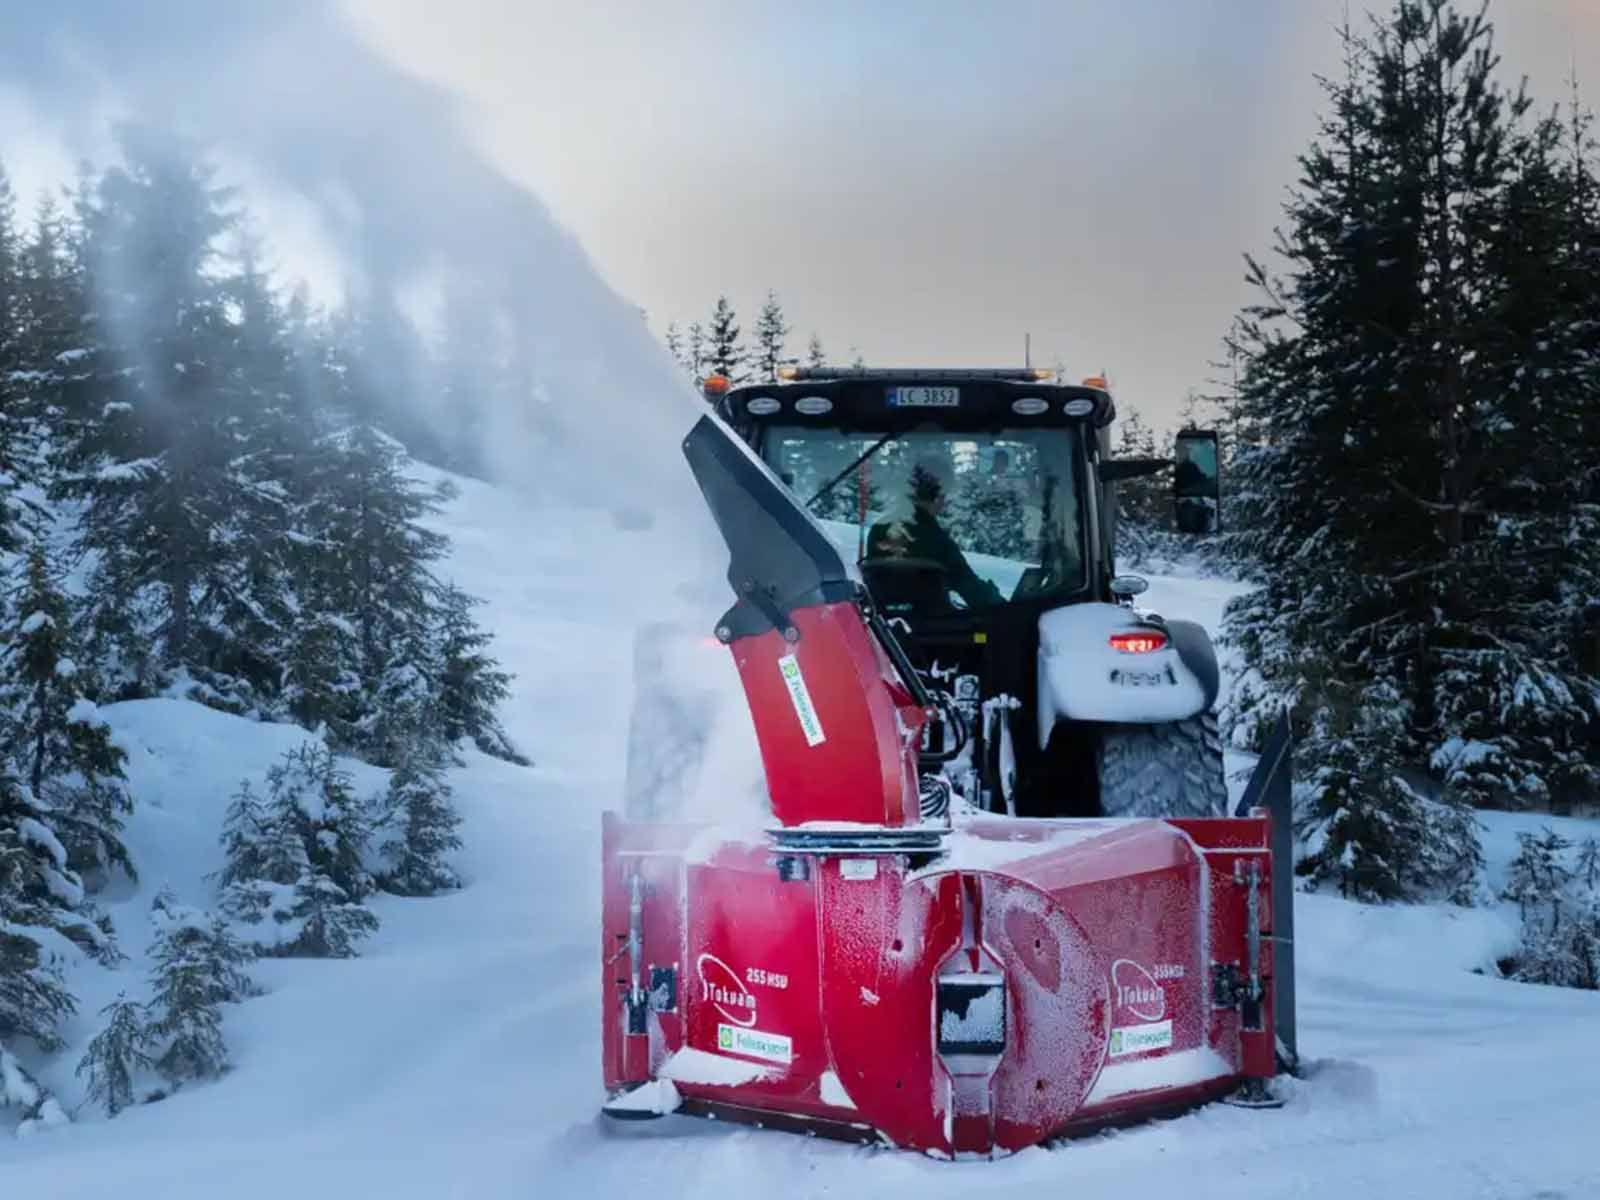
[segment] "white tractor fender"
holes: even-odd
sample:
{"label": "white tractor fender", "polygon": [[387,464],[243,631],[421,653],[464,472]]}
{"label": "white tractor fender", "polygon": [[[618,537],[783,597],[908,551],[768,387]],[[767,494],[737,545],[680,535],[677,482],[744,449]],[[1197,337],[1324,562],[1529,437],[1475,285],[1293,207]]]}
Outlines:
{"label": "white tractor fender", "polygon": [[[1038,700],[1037,704],[1039,745],[1045,746],[1058,720],[1151,724],[1187,719],[1208,710],[1217,698],[1219,675],[1214,651],[1204,629],[1192,622],[1170,621],[1113,603],[1098,602],[1073,605],[1045,612],[1039,619]],[[1109,642],[1113,634],[1143,630],[1165,634],[1166,644],[1160,649],[1135,654],[1117,649]]]}

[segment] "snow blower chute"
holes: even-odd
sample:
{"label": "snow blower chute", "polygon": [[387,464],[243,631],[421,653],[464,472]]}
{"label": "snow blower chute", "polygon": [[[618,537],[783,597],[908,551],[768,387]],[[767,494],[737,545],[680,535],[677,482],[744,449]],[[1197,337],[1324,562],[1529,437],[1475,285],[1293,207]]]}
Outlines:
{"label": "snow blower chute", "polygon": [[1275,870],[1287,826],[1256,803],[1283,755],[1264,761],[1240,815],[1194,818],[1035,818],[933,803],[920,764],[936,705],[855,568],[772,470],[717,416],[701,418],[683,450],[730,551],[729,580],[738,599],[714,631],[735,662],[760,744],[773,822],[759,837],[719,832],[715,825],[604,814],[601,1014],[607,1116],[622,1119],[681,1112],[891,1145],[945,1157],[1013,1152],[1056,1136],[1225,1098],[1270,1105],[1266,1083],[1293,1054],[1292,1023],[1279,973],[1289,943],[1287,881]]}

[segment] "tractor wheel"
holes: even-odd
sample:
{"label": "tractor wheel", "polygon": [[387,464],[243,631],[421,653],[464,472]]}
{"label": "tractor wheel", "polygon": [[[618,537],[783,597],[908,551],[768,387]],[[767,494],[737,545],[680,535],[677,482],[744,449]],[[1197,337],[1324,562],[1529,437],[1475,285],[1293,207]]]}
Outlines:
{"label": "tractor wheel", "polygon": [[1226,815],[1227,793],[1222,751],[1215,715],[1209,712],[1171,723],[1106,726],[1098,754],[1101,812],[1107,817],[1210,817]]}

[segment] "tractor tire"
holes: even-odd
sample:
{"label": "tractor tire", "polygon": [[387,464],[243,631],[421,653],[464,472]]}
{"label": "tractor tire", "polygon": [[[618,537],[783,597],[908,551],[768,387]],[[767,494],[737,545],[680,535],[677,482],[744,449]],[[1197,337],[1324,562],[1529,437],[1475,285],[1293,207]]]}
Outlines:
{"label": "tractor tire", "polygon": [[1123,724],[1107,726],[1102,735],[1098,756],[1101,813],[1108,817],[1190,818],[1226,816],[1227,790],[1221,743],[1215,714],[1208,712],[1179,721],[1156,724]]}

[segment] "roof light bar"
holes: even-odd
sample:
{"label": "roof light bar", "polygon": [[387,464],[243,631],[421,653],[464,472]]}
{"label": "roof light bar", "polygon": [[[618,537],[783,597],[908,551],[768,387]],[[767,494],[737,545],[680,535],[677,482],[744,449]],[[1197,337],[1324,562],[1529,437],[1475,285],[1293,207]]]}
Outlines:
{"label": "roof light bar", "polygon": [[1050,368],[931,368],[914,367],[886,368],[820,366],[814,367],[786,366],[778,369],[778,378],[785,382],[849,379],[896,379],[900,378],[935,379],[981,379],[1024,382],[1044,382],[1053,379],[1056,373]]}

